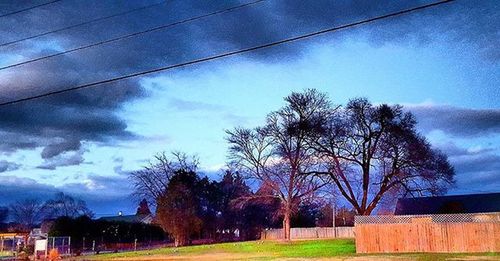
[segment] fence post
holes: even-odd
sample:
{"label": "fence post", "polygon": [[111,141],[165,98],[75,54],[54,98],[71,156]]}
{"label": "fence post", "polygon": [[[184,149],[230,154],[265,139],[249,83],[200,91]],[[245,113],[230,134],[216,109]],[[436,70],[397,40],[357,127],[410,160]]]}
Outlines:
{"label": "fence post", "polygon": [[137,251],[137,238],[135,238],[134,243],[134,251]]}
{"label": "fence post", "polygon": [[93,240],[92,243],[92,250],[94,253],[95,249],[95,240]]}
{"label": "fence post", "polygon": [[334,204],[336,203],[332,204],[332,210],[333,214],[332,212],[333,218],[332,216],[333,221],[332,219],[333,232],[334,238],[337,238],[337,232],[336,232],[337,230],[335,224],[336,226],[335,222],[336,216],[335,218],[336,212],[336,204]]}
{"label": "fence post", "polygon": [[68,237],[68,254],[71,255],[71,237]]}

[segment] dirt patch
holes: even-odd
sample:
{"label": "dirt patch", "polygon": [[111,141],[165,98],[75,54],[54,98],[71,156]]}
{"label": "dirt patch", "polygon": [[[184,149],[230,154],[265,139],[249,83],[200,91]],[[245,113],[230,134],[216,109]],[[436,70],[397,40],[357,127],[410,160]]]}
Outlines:
{"label": "dirt patch", "polygon": [[343,257],[321,258],[278,258],[278,260],[285,261],[297,261],[301,260],[316,261],[374,261],[372,260],[379,261],[403,261],[416,260],[415,258],[403,257],[398,257],[378,256],[359,256],[355,257]]}
{"label": "dirt patch", "polygon": [[500,256],[468,256],[464,257],[459,257],[446,259],[449,260],[460,260],[464,261],[477,260],[500,260]]}

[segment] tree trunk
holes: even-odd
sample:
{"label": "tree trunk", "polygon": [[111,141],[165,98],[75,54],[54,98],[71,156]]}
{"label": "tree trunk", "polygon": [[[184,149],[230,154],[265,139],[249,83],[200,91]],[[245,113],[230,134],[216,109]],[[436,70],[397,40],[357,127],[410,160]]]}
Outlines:
{"label": "tree trunk", "polygon": [[174,246],[177,247],[184,246],[188,245],[188,238],[184,236],[178,236],[180,237],[175,237],[174,240]]}
{"label": "tree trunk", "polygon": [[287,209],[284,214],[283,227],[284,236],[284,240],[290,240],[290,233],[291,229],[290,222],[291,216],[291,212],[287,207]]}
{"label": "tree trunk", "polygon": [[356,211],[359,213],[357,214],[363,216],[367,216],[371,215],[371,213],[373,210],[373,208],[367,208],[363,209],[359,210],[361,211]]}

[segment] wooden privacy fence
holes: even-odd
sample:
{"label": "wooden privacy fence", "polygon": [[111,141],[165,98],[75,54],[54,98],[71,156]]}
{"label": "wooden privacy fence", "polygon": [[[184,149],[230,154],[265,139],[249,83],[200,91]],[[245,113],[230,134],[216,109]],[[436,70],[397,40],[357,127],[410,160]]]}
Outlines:
{"label": "wooden privacy fence", "polygon": [[[314,227],[312,228],[291,228],[291,235],[290,233],[291,240],[304,239],[310,239],[333,238],[354,238],[354,227]],[[265,230],[261,232],[261,240],[278,240],[284,238],[284,234],[283,229],[271,229],[269,230]]]}
{"label": "wooden privacy fence", "polygon": [[382,253],[405,252],[500,252],[500,213],[461,214],[420,215],[402,216],[355,216],[356,250],[357,253]]}

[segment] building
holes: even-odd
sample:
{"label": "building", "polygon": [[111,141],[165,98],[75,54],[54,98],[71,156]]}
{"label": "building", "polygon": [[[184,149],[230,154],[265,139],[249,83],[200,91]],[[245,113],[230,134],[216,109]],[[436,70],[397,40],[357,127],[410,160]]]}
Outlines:
{"label": "building", "polygon": [[138,223],[151,224],[153,221],[154,217],[151,212],[147,202],[144,198],[140,203],[138,207],[135,215],[125,215],[120,211],[117,216],[115,216],[101,217],[100,220],[108,221],[113,222],[117,222]]}
{"label": "building", "polygon": [[422,197],[410,198],[400,198],[397,202],[394,214],[397,215],[412,215],[435,214],[469,213],[477,213],[500,212],[500,193],[488,193],[486,194],[451,195],[449,196]]}
{"label": "building", "polygon": [[153,216],[151,214],[147,215],[125,215],[119,214],[116,216],[101,217],[100,220],[108,221],[113,222],[121,222],[134,223],[138,223],[151,224],[153,220]]}

